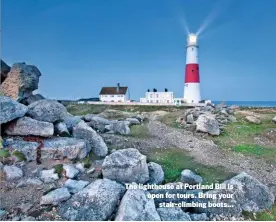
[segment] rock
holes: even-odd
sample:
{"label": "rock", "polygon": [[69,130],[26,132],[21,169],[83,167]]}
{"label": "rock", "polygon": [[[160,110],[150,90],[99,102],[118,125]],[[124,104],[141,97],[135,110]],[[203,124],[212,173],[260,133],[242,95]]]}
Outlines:
{"label": "rock", "polygon": [[64,187],[66,187],[70,193],[74,194],[84,189],[89,183],[88,181],[76,180],[69,179],[65,182]]}
{"label": "rock", "polygon": [[159,164],[153,162],[149,162],[151,163],[148,163],[149,174],[149,178],[150,178],[148,182],[148,184],[162,184],[164,180],[164,172],[162,168]]}
{"label": "rock", "polygon": [[192,221],[209,221],[209,220],[208,216],[204,213],[200,214],[191,214],[189,215]]}
{"label": "rock", "polygon": [[203,181],[202,177],[199,177],[201,176],[195,174],[195,173],[188,169],[186,169],[181,172],[181,176],[180,181],[184,183],[187,183],[191,185],[201,184]]}
{"label": "rock", "polygon": [[245,120],[251,123],[257,124],[261,124],[261,120],[258,118],[254,116],[247,116],[246,115]]}
{"label": "rock", "polygon": [[202,132],[208,133],[212,135],[219,135],[220,133],[219,125],[217,120],[212,116],[210,115],[206,115],[204,114],[199,116],[196,122],[196,130]]}
{"label": "rock", "polygon": [[110,124],[111,122],[108,120],[102,117],[94,115],[95,114],[89,114],[85,116],[84,115],[84,120],[86,121],[90,121],[86,124],[88,125],[94,129],[98,131],[103,133],[107,131],[105,128],[105,126]]}
{"label": "rock", "polygon": [[65,136],[70,136],[70,134],[68,130],[65,122],[59,122],[54,125],[54,130],[56,135]]}
{"label": "rock", "polygon": [[42,99],[44,100],[39,100],[30,104],[28,107],[28,115],[29,115],[34,119],[41,121],[50,122],[54,123],[56,121],[65,119],[66,115],[67,117],[67,112],[65,107],[60,103],[54,100]]}
{"label": "rock", "polygon": [[41,198],[40,204],[43,205],[50,205],[48,204],[54,205],[58,205],[62,202],[68,200],[71,196],[67,188],[61,188],[54,190],[43,196]]}
{"label": "rock", "polygon": [[103,163],[102,168],[103,177],[122,183],[129,183],[133,182],[145,184],[149,179],[149,172],[146,160],[146,156],[142,155],[138,150],[133,148],[128,149],[118,150],[111,154],[105,158]]}
{"label": "rock", "polygon": [[4,166],[1,161],[0,163],[0,170],[2,170]]}
{"label": "rock", "polygon": [[7,211],[0,209],[0,218],[1,220],[3,216],[4,217],[7,213]]}
{"label": "rock", "polygon": [[109,125],[105,126],[106,129],[113,132],[113,133],[117,133],[122,135],[126,135],[130,134],[129,122],[127,121],[114,121]]}
{"label": "rock", "polygon": [[31,216],[27,216],[23,218],[21,218],[21,221],[35,221],[37,220],[33,217]]}
{"label": "rock", "polygon": [[189,124],[193,124],[194,122],[193,114],[191,114],[187,115],[186,119],[187,117],[186,122]]}
{"label": "rock", "polygon": [[68,178],[72,178],[76,177],[79,173],[79,170],[74,167],[75,166],[69,165],[63,165],[63,169],[65,170],[65,176]]}
{"label": "rock", "polygon": [[36,178],[26,178],[28,179],[23,179],[20,181],[19,182],[16,187],[17,188],[25,187],[30,185],[35,186],[40,186],[44,183],[42,181]]}
{"label": "rock", "polygon": [[17,180],[23,177],[23,171],[19,168],[15,166],[11,166],[5,165],[3,169],[3,171],[5,175],[6,180]]}
{"label": "rock", "polygon": [[272,120],[272,122],[276,124],[276,115]]}
{"label": "rock", "polygon": [[30,104],[39,100],[41,100],[45,99],[41,94],[37,94],[33,95],[33,94],[24,99],[23,103],[26,105],[30,105]]}
{"label": "rock", "polygon": [[160,216],[162,221],[191,221],[191,219],[189,215],[179,208],[175,207],[176,208],[158,208],[157,211],[158,212]]}
{"label": "rock", "polygon": [[196,209],[198,212],[210,214],[215,214],[227,216],[241,216],[242,211],[253,212],[259,212],[271,208],[274,203],[275,199],[273,195],[266,186],[259,182],[259,181],[244,172],[222,183],[222,186],[228,187],[228,186],[232,185],[234,189],[223,189],[208,191],[207,194],[224,194],[233,195],[232,198],[228,198],[216,199],[211,198],[201,199],[202,202],[207,202],[220,204],[224,203],[231,207],[216,207],[200,208]]}
{"label": "rock", "polygon": [[41,75],[40,71],[36,67],[32,65],[28,65],[25,63],[15,63],[12,67],[5,80],[2,84],[1,87],[1,91],[5,94],[3,95],[8,96],[15,100],[19,100],[19,101],[28,96],[35,90],[39,88],[38,87],[39,78]]}
{"label": "rock", "polygon": [[54,181],[59,179],[59,177],[57,173],[55,173],[55,169],[51,169],[49,170],[42,170],[40,174],[40,178],[43,182],[48,183],[54,182]]}
{"label": "rock", "polygon": [[160,217],[157,212],[155,207],[154,200],[147,197],[148,193],[149,192],[137,189],[135,190],[127,190],[120,203],[115,220],[116,221],[161,221]]}
{"label": "rock", "polygon": [[75,127],[78,123],[82,121],[80,117],[71,115],[72,114],[67,113],[66,117],[64,118],[64,122],[66,125],[69,132],[70,133],[72,133],[73,127]]}
{"label": "rock", "polygon": [[8,97],[4,96],[0,96],[0,124],[6,123],[15,119],[18,118],[22,117],[27,113],[28,109],[26,106],[15,101],[14,101]]}
{"label": "rock", "polygon": [[7,77],[8,73],[9,73],[11,68],[1,59],[1,64],[0,68],[1,74],[1,80],[0,78],[1,84]]}
{"label": "rock", "polygon": [[106,179],[98,179],[93,182],[82,190],[77,193],[70,199],[64,203],[62,203],[58,209],[59,213],[63,219],[69,220],[82,221],[99,221],[108,220],[112,214],[115,210],[118,203],[122,197],[125,191],[125,187],[113,181]]}
{"label": "rock", "polygon": [[55,138],[47,139],[43,141],[43,146],[41,149],[41,159],[64,159],[65,157],[71,160],[76,159],[81,159],[85,157],[86,157],[90,150],[90,146],[88,145],[86,141],[80,139],[72,138],[63,137],[59,138]]}
{"label": "rock", "polygon": [[36,160],[37,154],[37,148],[39,147],[39,143],[37,142],[31,142],[15,139],[11,140],[7,140],[5,141],[4,146],[5,150],[7,150],[11,152],[18,151],[24,154],[25,157],[27,161],[32,161]]}
{"label": "rock", "polygon": [[231,115],[229,115],[228,118],[229,121],[232,122],[237,122],[237,120],[235,116]]}
{"label": "rock", "polygon": [[26,213],[33,207],[33,204],[29,203],[22,203],[19,207],[20,211],[25,214]]}
{"label": "rock", "polygon": [[83,173],[84,172],[85,172],[84,164],[83,163],[79,163],[75,165],[75,168],[79,170],[79,172]]}
{"label": "rock", "polygon": [[226,109],[224,109],[224,108],[220,110],[220,113],[224,115],[224,116],[228,116],[229,115]]}
{"label": "rock", "polygon": [[73,137],[76,138],[83,139],[88,141],[92,148],[93,153],[98,156],[106,156],[108,152],[108,149],[104,141],[100,135],[99,135],[90,127],[84,122],[83,121],[81,122],[73,128]]}
{"label": "rock", "polygon": [[47,137],[53,136],[54,132],[54,127],[52,123],[46,122],[38,121],[29,117],[23,117],[9,123],[6,127],[4,132],[8,135],[15,136],[25,136],[29,135]]}
{"label": "rock", "polygon": [[136,118],[127,118],[126,121],[128,121],[130,124],[130,126],[135,125],[139,125],[140,123],[140,121]]}

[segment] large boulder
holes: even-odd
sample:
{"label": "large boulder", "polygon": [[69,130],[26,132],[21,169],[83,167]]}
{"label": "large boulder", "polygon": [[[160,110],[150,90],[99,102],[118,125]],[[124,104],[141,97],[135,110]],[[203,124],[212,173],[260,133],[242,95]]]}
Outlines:
{"label": "large boulder", "polygon": [[52,123],[39,121],[31,118],[29,117],[23,117],[9,123],[6,127],[4,132],[8,135],[15,136],[25,136],[29,135],[47,137],[53,136],[54,132],[54,127]]}
{"label": "large boulder", "polygon": [[176,208],[158,208],[157,211],[158,212],[160,216],[162,221],[191,221],[191,219],[189,215],[179,208],[175,207]]}
{"label": "large boulder", "polygon": [[30,105],[30,104],[39,100],[46,99],[40,94],[34,94],[33,96],[33,94],[23,99],[21,102],[22,103],[26,105]]}
{"label": "large boulder", "polygon": [[140,122],[137,118],[131,117],[132,118],[127,118],[126,121],[130,123],[130,126],[135,125],[139,125],[140,123]]}
{"label": "large boulder", "polygon": [[61,204],[59,208],[59,213],[63,218],[67,220],[83,221],[99,221],[108,220],[117,207],[118,203],[123,196],[126,188],[122,185],[113,181],[106,179],[98,179],[93,182],[82,190],[77,193],[70,199],[64,203]]}
{"label": "large boulder", "polygon": [[245,120],[251,123],[257,124],[261,124],[261,120],[258,118],[254,116],[247,116],[246,115]]}
{"label": "large boulder", "polygon": [[130,122],[126,121],[112,121],[110,125],[106,125],[105,128],[110,131],[116,134],[126,135],[130,134],[130,127],[129,129]]}
{"label": "large boulder", "polygon": [[211,135],[219,135],[220,133],[219,125],[217,120],[211,115],[209,115],[203,114],[199,116],[196,122],[196,130],[202,132],[209,133]]}
{"label": "large boulder", "polygon": [[148,184],[162,184],[164,180],[164,172],[162,168],[159,164],[153,162],[149,162],[151,163],[148,163],[149,173],[149,178],[150,178],[148,182]]}
{"label": "large boulder", "polygon": [[134,189],[136,190],[128,190],[123,197],[120,203],[115,220],[118,221],[161,221],[160,217],[157,212],[155,207],[154,200],[149,198],[148,197],[148,193],[149,192],[138,189]]}
{"label": "large boulder", "polygon": [[28,65],[25,63],[15,63],[12,67],[5,80],[2,84],[1,86],[1,90],[4,94],[5,95],[10,97],[16,100],[21,100],[26,97],[30,95],[34,90],[38,89],[38,86],[39,78],[41,74],[37,67],[32,65]]}
{"label": "large boulder", "polygon": [[73,128],[80,122],[83,120],[80,117],[71,115],[70,113],[67,113],[64,119],[65,120],[63,120],[66,125],[69,132],[70,133],[72,133]]}
{"label": "large boulder", "polygon": [[181,172],[181,176],[180,181],[184,183],[191,184],[189,185],[201,184],[203,181],[202,177],[201,177],[190,170],[186,169]]}
{"label": "large boulder", "polygon": [[86,157],[90,150],[90,148],[86,141],[80,139],[63,137],[61,138],[55,138],[47,139],[43,141],[43,146],[41,149],[41,159],[61,159],[67,158],[71,160],[76,159],[81,159],[85,157]]}
{"label": "large boulder", "polygon": [[85,121],[88,121],[89,119],[89,123],[87,123],[89,126],[96,130],[101,132],[105,132],[106,131],[105,126],[110,124],[111,122],[108,120],[102,117],[91,114],[87,114],[89,115],[84,116]]}
{"label": "large boulder", "polygon": [[0,96],[0,124],[6,123],[17,118],[22,117],[27,113],[28,109],[25,105],[19,103],[13,100],[8,97],[4,96]]}
{"label": "large boulder", "polygon": [[48,204],[54,205],[58,205],[62,202],[68,200],[71,196],[67,188],[61,188],[54,190],[43,196],[41,198],[40,204],[43,205],[50,205]]}
{"label": "large boulder", "polygon": [[39,100],[30,104],[28,107],[29,108],[28,113],[32,118],[41,121],[52,122],[52,123],[59,120],[63,120],[67,115],[67,112],[65,107],[60,103],[54,100],[42,99],[44,100]]}
{"label": "large boulder", "polygon": [[82,121],[76,125],[73,129],[73,137],[76,138],[87,140],[92,148],[92,152],[93,151],[95,155],[100,156],[106,156],[108,152],[108,148],[105,143],[101,136],[99,135],[90,127],[83,121]]}
{"label": "large boulder", "polygon": [[105,158],[103,163],[102,168],[103,177],[122,183],[130,183],[132,182],[145,184],[149,179],[149,172],[146,160],[146,156],[142,155],[137,149],[131,148],[127,148],[129,149],[118,150],[114,152]]}
{"label": "large boulder", "polygon": [[23,173],[22,169],[19,168],[15,166],[11,166],[5,165],[3,169],[3,170],[6,180],[17,180],[23,177]]}
{"label": "large boulder", "polygon": [[[211,196],[212,195],[216,195],[217,198],[210,198],[198,199],[202,202],[216,204],[217,206],[204,208],[198,208],[197,211],[202,213],[213,214],[217,214],[227,216],[239,216],[243,211],[252,212],[259,212],[271,208],[274,203],[275,198],[266,186],[261,183],[256,179],[249,175],[244,172],[222,183],[221,187],[223,187],[226,189],[220,189],[208,191],[206,194]],[[217,207],[218,204],[225,204],[232,207]],[[218,197],[223,194],[228,196],[222,197],[220,200]],[[232,189],[229,187],[232,186]]]}
{"label": "large boulder", "polygon": [[8,74],[10,71],[10,66],[8,66],[2,59],[1,61],[0,71],[1,73],[1,80],[0,78],[1,83],[6,79]]}

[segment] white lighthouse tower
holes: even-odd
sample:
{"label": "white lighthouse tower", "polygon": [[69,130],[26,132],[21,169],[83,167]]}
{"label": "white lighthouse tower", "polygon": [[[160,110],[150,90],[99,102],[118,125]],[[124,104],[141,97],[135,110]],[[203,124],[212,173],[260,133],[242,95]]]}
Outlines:
{"label": "white lighthouse tower", "polygon": [[187,103],[197,103],[201,100],[200,89],[200,78],[199,73],[198,56],[198,52],[197,35],[195,34],[189,34],[187,41],[187,46],[186,63],[185,76],[184,97],[184,101]]}

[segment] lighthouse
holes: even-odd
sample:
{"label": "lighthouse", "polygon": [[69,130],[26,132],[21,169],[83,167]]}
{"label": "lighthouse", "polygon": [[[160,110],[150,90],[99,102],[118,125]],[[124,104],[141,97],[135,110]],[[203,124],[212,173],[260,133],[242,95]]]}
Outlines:
{"label": "lighthouse", "polygon": [[186,61],[185,77],[184,96],[184,101],[187,103],[197,103],[201,100],[200,89],[200,78],[199,73],[198,56],[198,52],[197,35],[195,34],[189,34],[187,40],[187,45],[186,50],[187,48]]}

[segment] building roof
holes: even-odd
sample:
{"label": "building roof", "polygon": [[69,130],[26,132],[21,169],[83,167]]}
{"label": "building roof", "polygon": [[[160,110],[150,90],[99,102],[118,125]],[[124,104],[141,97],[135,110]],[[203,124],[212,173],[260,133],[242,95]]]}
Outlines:
{"label": "building roof", "polygon": [[117,92],[117,87],[102,87],[101,92],[100,90],[100,95],[113,95],[124,94],[124,96],[127,92],[128,87],[119,87],[119,92]]}

